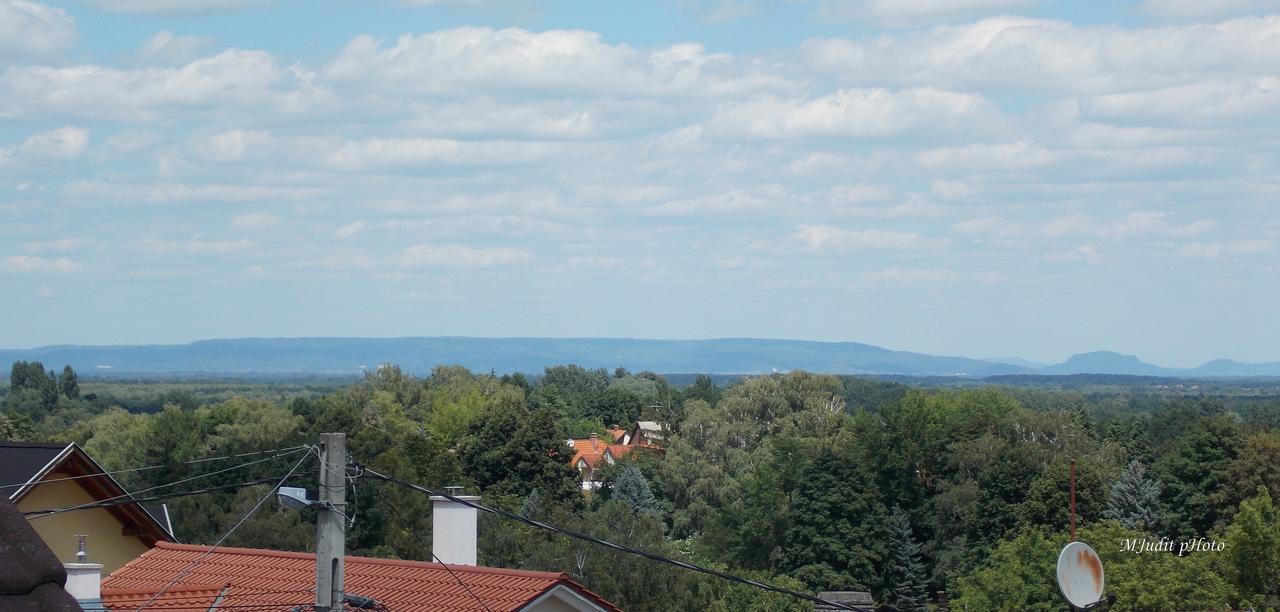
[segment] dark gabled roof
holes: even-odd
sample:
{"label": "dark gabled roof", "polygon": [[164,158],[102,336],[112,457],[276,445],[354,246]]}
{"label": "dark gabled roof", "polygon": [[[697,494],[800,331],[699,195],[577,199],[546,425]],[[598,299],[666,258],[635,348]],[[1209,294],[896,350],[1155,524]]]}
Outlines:
{"label": "dark gabled roof", "polygon": [[[66,443],[27,443],[2,441],[0,445],[0,486],[25,484],[38,474],[64,451],[70,445]],[[0,496],[11,500],[21,489],[17,487],[8,487],[0,490]]]}
{"label": "dark gabled roof", "polygon": [[9,500],[0,495],[0,609],[8,611],[38,611],[47,612],[80,611],[81,607],[64,588],[66,577],[65,569],[26,520]]}
{"label": "dark gabled roof", "polygon": [[[91,457],[74,443],[38,443],[0,442],[0,488],[0,497],[16,503],[39,483],[23,486],[52,472],[65,472],[79,478],[76,482],[95,499],[119,498],[129,493]],[[149,545],[157,541],[173,541],[172,526],[162,504],[150,504],[135,503],[110,506],[106,509],[127,525],[136,526]]]}

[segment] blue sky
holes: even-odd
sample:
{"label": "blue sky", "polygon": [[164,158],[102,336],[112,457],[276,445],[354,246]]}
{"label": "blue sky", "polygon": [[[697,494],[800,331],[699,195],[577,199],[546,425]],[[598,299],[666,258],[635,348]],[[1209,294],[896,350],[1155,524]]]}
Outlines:
{"label": "blue sky", "polygon": [[468,335],[497,336],[761,337],[859,341],[923,352],[1057,361],[1075,352],[1108,348],[1179,367],[1222,356],[1249,361],[1280,360],[1280,220],[1280,1],[1144,0],[1128,4],[1018,0],[682,0],[671,2],[136,0],[0,1],[0,345],[171,343],[211,337]]}

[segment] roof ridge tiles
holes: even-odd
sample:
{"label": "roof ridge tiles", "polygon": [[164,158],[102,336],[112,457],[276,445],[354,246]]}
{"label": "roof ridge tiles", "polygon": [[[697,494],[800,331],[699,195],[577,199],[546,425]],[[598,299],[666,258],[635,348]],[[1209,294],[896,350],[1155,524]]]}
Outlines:
{"label": "roof ridge tiles", "polygon": [[[424,569],[439,569],[446,567],[455,572],[502,575],[552,580],[571,579],[566,573],[466,565],[444,564],[434,562],[366,557],[347,555],[345,560],[365,564]],[[236,547],[217,547],[214,554],[228,554],[306,560],[314,560],[315,553]],[[206,545],[172,543],[160,541],[156,543],[155,548],[187,552],[206,552],[211,548]]]}

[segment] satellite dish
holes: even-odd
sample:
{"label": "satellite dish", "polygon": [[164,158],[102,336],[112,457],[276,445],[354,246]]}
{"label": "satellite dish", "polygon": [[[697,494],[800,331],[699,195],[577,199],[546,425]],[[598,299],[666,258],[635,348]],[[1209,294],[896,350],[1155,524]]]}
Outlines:
{"label": "satellite dish", "polygon": [[1081,542],[1072,542],[1062,549],[1057,562],[1057,578],[1060,591],[1069,604],[1077,608],[1085,608],[1095,605],[1104,598],[1104,574],[1100,558],[1090,546]]}

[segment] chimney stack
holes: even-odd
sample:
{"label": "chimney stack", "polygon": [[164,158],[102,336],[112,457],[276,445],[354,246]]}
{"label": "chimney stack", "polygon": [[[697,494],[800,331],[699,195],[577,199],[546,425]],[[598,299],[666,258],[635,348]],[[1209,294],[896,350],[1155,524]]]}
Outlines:
{"label": "chimney stack", "polygon": [[64,563],[67,575],[64,589],[86,609],[90,609],[88,605],[101,605],[101,585],[103,564],[95,563]]}
{"label": "chimney stack", "polygon": [[[441,562],[451,564],[475,566],[477,562],[477,517],[478,513],[476,509],[451,500],[443,496],[430,496],[433,508],[432,553]],[[446,491],[455,498],[471,502],[478,502],[481,497],[462,495],[462,487],[447,487]]]}
{"label": "chimney stack", "polygon": [[76,534],[77,542],[76,563],[64,563],[67,577],[64,588],[85,609],[101,604],[101,582],[103,565],[96,563],[87,563],[86,535]]}

